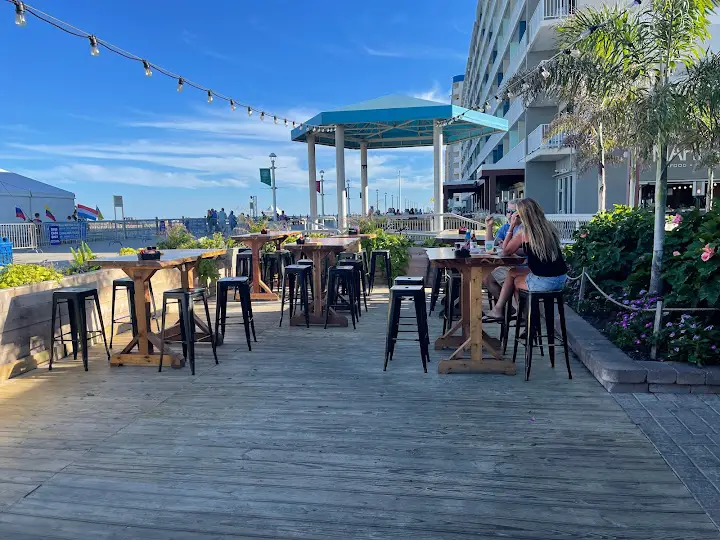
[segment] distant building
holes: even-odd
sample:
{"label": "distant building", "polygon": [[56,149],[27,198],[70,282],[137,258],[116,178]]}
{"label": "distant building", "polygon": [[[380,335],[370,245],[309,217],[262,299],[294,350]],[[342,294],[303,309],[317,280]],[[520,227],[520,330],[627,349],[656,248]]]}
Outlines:
{"label": "distant building", "polygon": [[[513,198],[528,196],[537,199],[547,213],[593,213],[597,211],[597,174],[594,169],[581,174],[576,168],[571,149],[561,146],[562,138],[557,136],[546,140],[547,126],[561,110],[558,103],[550,101],[536,102],[526,108],[518,97],[501,101],[496,99],[506,80],[521,69],[532,69],[555,54],[556,25],[578,9],[611,3],[601,0],[519,0],[513,1],[479,0],[473,27],[460,105],[468,108],[489,105],[488,114],[504,117],[509,123],[508,132],[461,142],[461,175],[446,174],[445,199],[451,202],[457,194],[462,199],[472,198],[472,207],[476,210],[502,211],[507,201]],[[703,194],[707,174],[679,164],[671,173],[668,203],[670,207],[691,205],[701,190]],[[629,170],[626,164],[606,167],[607,205],[627,202]],[[704,46],[717,50],[720,39],[720,16],[714,15],[710,32],[715,35]],[[642,173],[641,201],[648,201],[652,191],[653,175]]]}

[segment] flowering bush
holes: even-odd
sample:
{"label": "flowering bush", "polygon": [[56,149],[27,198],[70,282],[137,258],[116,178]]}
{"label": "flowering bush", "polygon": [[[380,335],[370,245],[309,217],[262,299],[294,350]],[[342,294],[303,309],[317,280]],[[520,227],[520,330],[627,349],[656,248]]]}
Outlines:
{"label": "flowering bush", "polygon": [[682,314],[678,319],[666,322],[660,333],[660,342],[664,344],[664,352],[667,359],[672,360],[685,361],[699,365],[720,363],[720,329],[698,317],[686,314]]}
{"label": "flowering bush", "polygon": [[0,271],[0,289],[3,289],[47,281],[59,281],[63,276],[53,268],[41,265],[33,264],[11,264],[4,267]]}
{"label": "flowering bush", "polygon": [[[653,309],[656,305],[656,297],[646,296],[636,299],[630,299],[626,293],[616,299],[635,311],[627,311],[620,309],[616,309],[606,328],[611,340],[622,349],[643,352],[648,351],[653,342],[653,329],[654,313],[647,311],[636,311],[642,309]],[[608,302],[603,308],[607,309],[613,305]],[[646,294],[645,290],[640,293]]]}

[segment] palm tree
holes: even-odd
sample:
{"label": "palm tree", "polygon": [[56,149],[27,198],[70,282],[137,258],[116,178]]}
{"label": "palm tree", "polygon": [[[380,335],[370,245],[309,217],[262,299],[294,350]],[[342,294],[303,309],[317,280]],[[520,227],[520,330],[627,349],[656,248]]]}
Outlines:
{"label": "palm tree", "polygon": [[699,166],[707,168],[708,176],[705,205],[706,211],[711,211],[713,203],[714,168],[720,165],[720,53],[715,53],[707,56],[689,69],[687,77],[680,88],[680,93],[686,100],[687,117],[688,121],[684,124],[685,129],[680,133],[681,147],[691,149],[699,161]]}
{"label": "palm tree", "polygon": [[593,101],[604,111],[598,119],[597,140],[599,171],[599,200],[604,196],[604,123],[610,118],[627,148],[634,148],[645,158],[656,154],[655,220],[650,292],[659,296],[662,292],[662,270],[668,166],[677,155],[676,147],[686,121],[688,98],[683,89],[692,88],[688,81],[703,52],[698,44],[708,38],[709,16],[720,0],[653,0],[639,9],[630,10],[616,7],[606,7],[600,10],[588,9],[571,16],[558,27],[560,45],[568,53],[558,55],[536,69],[510,80],[506,93],[522,93],[528,102],[545,93],[569,101],[576,95]]}

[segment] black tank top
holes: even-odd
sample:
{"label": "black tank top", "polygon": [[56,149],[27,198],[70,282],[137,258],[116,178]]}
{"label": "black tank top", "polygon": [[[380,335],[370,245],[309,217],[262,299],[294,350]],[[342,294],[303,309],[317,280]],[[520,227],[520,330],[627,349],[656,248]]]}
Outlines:
{"label": "black tank top", "polygon": [[567,267],[560,249],[558,252],[558,258],[552,261],[541,261],[532,251],[529,244],[524,243],[522,247],[527,257],[528,267],[533,274],[540,277],[554,277],[561,276],[567,273]]}

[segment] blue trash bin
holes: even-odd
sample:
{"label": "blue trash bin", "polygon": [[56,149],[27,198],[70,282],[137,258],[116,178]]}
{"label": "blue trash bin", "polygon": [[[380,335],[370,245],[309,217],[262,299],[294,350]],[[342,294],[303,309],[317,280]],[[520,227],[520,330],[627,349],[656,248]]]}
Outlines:
{"label": "blue trash bin", "polygon": [[5,266],[13,263],[13,244],[4,236],[0,242],[0,266]]}

